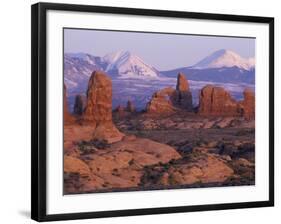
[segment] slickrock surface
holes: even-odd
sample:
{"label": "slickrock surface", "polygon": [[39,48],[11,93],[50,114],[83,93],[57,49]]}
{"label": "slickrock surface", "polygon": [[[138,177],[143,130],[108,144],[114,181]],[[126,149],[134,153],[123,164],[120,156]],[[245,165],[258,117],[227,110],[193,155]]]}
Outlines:
{"label": "slickrock surface", "polygon": [[[71,193],[74,192],[82,192],[100,190],[109,190],[119,188],[137,187],[140,183],[143,172],[144,166],[154,165],[160,163],[166,163],[173,159],[180,159],[181,157],[179,153],[173,148],[167,145],[156,142],[148,139],[138,138],[131,136],[127,136],[121,141],[110,145],[106,145],[102,148],[97,149],[94,144],[90,144],[87,146],[81,144],[79,150],[79,159],[69,156],[65,156],[65,165],[64,169],[66,182],[68,183],[65,187],[65,192]],[[78,185],[79,181],[86,185]],[[94,177],[96,181],[91,181]],[[85,179],[87,177],[87,182]]]}

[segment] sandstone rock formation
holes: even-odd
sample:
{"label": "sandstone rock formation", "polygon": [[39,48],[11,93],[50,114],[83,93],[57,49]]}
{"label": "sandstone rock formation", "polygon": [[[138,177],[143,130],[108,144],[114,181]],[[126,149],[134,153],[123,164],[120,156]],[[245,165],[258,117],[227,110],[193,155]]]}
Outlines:
{"label": "sandstone rock formation", "polygon": [[[69,175],[67,178],[67,184],[66,191],[71,192],[76,190],[76,192],[95,191],[96,189],[101,190],[110,190],[116,188],[121,188],[136,187],[140,184],[141,178],[144,172],[143,167],[160,163],[167,163],[172,160],[180,159],[181,157],[175,149],[167,145],[163,144],[147,139],[145,139],[128,136],[121,141],[110,145],[109,147],[103,150],[99,150],[92,154],[90,159],[83,161],[80,159],[68,156],[64,156],[65,162],[64,172]],[[78,181],[69,174],[76,173],[78,177],[75,178],[80,180]],[[80,182],[79,188],[75,187]],[[97,179],[93,182],[93,178]],[[87,181],[86,178],[91,181]]]}
{"label": "sandstone rock formation", "polygon": [[100,71],[94,71],[91,76],[89,80],[87,92],[87,99],[85,111],[83,116],[84,120],[91,121],[97,124],[97,125],[100,123],[111,122],[112,118],[112,84],[111,80],[104,72]]}
{"label": "sandstone rock formation", "polygon": [[167,114],[175,112],[175,109],[173,105],[173,100],[175,96],[176,91],[172,88],[170,87],[168,87],[154,93],[151,100],[148,103],[146,107],[146,111],[149,113],[154,114]]}
{"label": "sandstone rock formation", "polygon": [[121,140],[124,136],[124,134],[120,132],[112,122],[106,122],[108,123],[101,124],[101,123],[97,125],[95,130],[93,134],[93,139],[102,140],[104,140],[109,143],[117,142]]}
{"label": "sandstone rock formation", "polygon": [[188,163],[181,164],[176,166],[171,166],[162,176],[159,180],[161,184],[166,185],[173,185],[194,184],[199,182],[202,183],[206,183],[223,182],[225,181],[234,174],[234,171],[223,161],[216,156],[211,154],[206,153],[202,153],[195,155],[197,156],[192,155],[192,161]]}
{"label": "sandstone rock formation", "polygon": [[178,105],[180,107],[189,111],[192,111],[193,107],[192,102],[192,96],[191,92],[189,88],[189,84],[184,74],[183,73],[179,73],[177,79],[177,87],[176,85],[177,95],[176,102]]}
{"label": "sandstone rock formation", "polygon": [[245,89],[243,93],[244,97],[243,101],[238,102],[232,98],[228,92],[221,87],[216,87],[211,85],[207,85],[201,90],[199,98],[199,104],[198,113],[202,115],[226,116],[239,117],[243,117],[247,120],[253,120],[255,117],[255,96],[254,92],[250,89]]}
{"label": "sandstone rock formation", "polygon": [[232,98],[228,92],[221,87],[216,87],[211,85],[207,85],[201,90],[199,98],[199,104],[198,113],[202,115],[226,116],[240,116],[241,114],[238,103]]}
{"label": "sandstone rock formation", "polygon": [[180,72],[178,75],[177,80],[176,90],[184,92],[185,91],[189,91],[189,84],[184,74]]}
{"label": "sandstone rock formation", "polygon": [[188,82],[183,73],[179,73],[178,76],[176,89],[171,88],[173,87],[168,87],[158,91],[154,93],[151,100],[147,105],[146,111],[150,113],[157,114],[167,114],[175,112],[177,109],[181,109],[189,111],[193,110],[192,100],[192,96],[191,91],[190,91]]}
{"label": "sandstone rock formation", "polygon": [[128,100],[126,110],[129,112],[135,112],[135,107],[132,101]]}
{"label": "sandstone rock formation", "polygon": [[254,119],[255,117],[255,96],[254,92],[250,89],[246,88],[243,93],[244,97],[243,101],[241,101],[240,105],[242,108],[242,115],[245,119],[250,120]]}
{"label": "sandstone rock formation", "polygon": [[117,118],[121,118],[125,116],[126,114],[125,108],[121,105],[120,105],[116,107],[114,111],[115,113],[116,111],[116,115],[119,117]]}
{"label": "sandstone rock formation", "polygon": [[74,120],[74,119],[70,114],[68,108],[66,93],[66,87],[64,83],[63,99],[64,106],[63,107],[64,123],[64,124],[68,124],[73,122]]}
{"label": "sandstone rock formation", "polygon": [[82,95],[78,94],[77,96],[76,94],[75,100],[73,112],[73,114],[78,115],[82,115],[84,111],[86,102],[86,98]]}
{"label": "sandstone rock formation", "polygon": [[79,159],[71,156],[64,156],[64,172],[69,173],[77,173],[82,176],[90,176],[91,171],[90,170],[90,169],[86,163]]}
{"label": "sandstone rock formation", "polygon": [[88,86],[87,95],[87,101],[85,110],[83,116],[83,121],[90,123],[95,129],[93,136],[94,139],[105,140],[109,142],[113,142],[121,140],[124,134],[120,133],[118,129],[115,126],[112,121],[112,84],[111,80],[104,72],[100,71],[94,71],[91,76]]}
{"label": "sandstone rock formation", "polygon": [[64,156],[64,192],[67,193],[76,193],[82,191],[86,192],[89,191],[93,191],[93,190],[102,188],[102,187],[104,183],[103,179],[99,177],[92,173],[89,167],[86,163],[79,159],[74,157],[68,156]]}
{"label": "sandstone rock formation", "polygon": [[[87,93],[86,105],[84,110],[81,98],[77,97],[76,107],[79,115],[83,112],[81,117],[76,117],[77,122],[73,122],[69,125],[65,125],[64,130],[64,193],[81,193],[103,191],[135,190],[165,188],[209,186],[224,186],[224,184],[232,184],[233,178],[240,185],[246,179],[253,184],[255,179],[254,152],[255,148],[254,141],[254,121],[245,121],[244,116],[247,120],[254,118],[255,108],[254,93],[250,90],[246,89],[244,93],[244,100],[239,102],[232,99],[229,93],[222,88],[209,85],[203,88],[200,94],[199,113],[203,115],[216,115],[217,117],[204,117],[188,112],[192,101],[188,83],[183,74],[178,74],[178,81],[176,89],[168,87],[154,93],[151,100],[147,105],[147,112],[155,114],[173,113],[180,110],[172,116],[146,116],[142,113],[130,113],[135,111],[133,104],[129,101],[126,107],[118,106],[114,111],[114,115],[133,115],[128,119],[114,119],[115,125],[112,120],[112,88],[111,79],[103,72],[95,71],[90,78]],[[133,135],[125,135],[116,128],[115,124],[125,132],[140,131],[142,138]],[[227,127],[239,127],[251,122],[251,130],[232,130],[235,128],[223,129]],[[66,94],[64,88],[64,108],[65,118],[75,119],[67,112]],[[234,144],[233,139],[239,141]]]}

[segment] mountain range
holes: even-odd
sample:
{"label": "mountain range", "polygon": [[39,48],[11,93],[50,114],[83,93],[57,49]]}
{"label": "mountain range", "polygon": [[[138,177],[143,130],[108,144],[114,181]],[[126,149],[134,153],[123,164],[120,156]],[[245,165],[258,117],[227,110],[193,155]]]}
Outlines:
{"label": "mountain range", "polygon": [[188,80],[217,82],[240,83],[247,83],[254,84],[255,80],[255,60],[252,58],[244,58],[232,51],[223,49],[211,54],[192,66],[182,67],[167,71],[160,71],[137,56],[128,51],[119,51],[108,54],[103,57],[95,56],[85,53],[65,53],[64,62],[64,71],[66,86],[71,89],[86,85],[87,82],[93,70],[103,70],[113,77],[126,78],[143,78],[176,77],[180,71],[186,74]]}
{"label": "mountain range", "polygon": [[139,109],[143,108],[148,101],[150,96],[156,91],[167,86],[175,86],[177,74],[182,71],[191,83],[191,89],[193,92],[194,102],[198,102],[198,91],[203,85],[212,83],[223,86],[231,92],[238,100],[242,95],[242,91],[245,86],[254,86],[255,80],[255,62],[253,58],[244,58],[232,51],[222,49],[211,54],[192,66],[182,67],[167,71],[160,71],[146,62],[138,56],[128,51],[120,51],[111,53],[101,57],[85,53],[64,53],[64,81],[67,87],[70,108],[73,107],[74,99],[76,94],[85,94],[90,76],[94,70],[100,70],[104,71],[111,76],[113,87],[113,106],[125,104],[128,99],[134,102]]}
{"label": "mountain range", "polygon": [[227,83],[242,83],[255,84],[255,58],[244,58],[232,51],[223,49],[217,51],[206,57],[194,65],[192,66],[179,68],[168,71],[162,71],[162,75],[169,77],[176,77],[177,72],[182,72],[186,74],[186,75],[189,80],[200,81],[205,81]]}
{"label": "mountain range", "polygon": [[246,59],[247,58],[242,58],[241,56],[234,52],[229,50],[221,49],[204,58],[204,59],[200,61],[191,68],[198,69],[219,68],[225,67],[229,68],[233,67],[237,67],[241,69],[248,70],[252,70],[255,66],[255,60],[254,58],[250,58]]}

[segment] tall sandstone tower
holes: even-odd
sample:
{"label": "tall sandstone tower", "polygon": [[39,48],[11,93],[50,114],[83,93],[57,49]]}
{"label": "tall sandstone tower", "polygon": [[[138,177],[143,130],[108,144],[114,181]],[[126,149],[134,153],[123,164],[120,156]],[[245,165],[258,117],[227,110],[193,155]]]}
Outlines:
{"label": "tall sandstone tower", "polygon": [[190,111],[194,110],[193,109],[192,100],[192,95],[190,90],[188,81],[183,73],[180,72],[178,75],[177,80],[177,84],[176,88],[177,94],[176,92],[177,97],[176,98],[176,102],[180,108]]}
{"label": "tall sandstone tower", "polygon": [[89,80],[87,93],[87,97],[85,110],[83,114],[83,118],[84,122],[87,122],[92,125],[95,129],[93,136],[94,139],[105,140],[110,143],[121,140],[120,139],[124,136],[115,126],[112,121],[112,84],[111,80],[104,72],[100,71],[94,71],[91,76]]}

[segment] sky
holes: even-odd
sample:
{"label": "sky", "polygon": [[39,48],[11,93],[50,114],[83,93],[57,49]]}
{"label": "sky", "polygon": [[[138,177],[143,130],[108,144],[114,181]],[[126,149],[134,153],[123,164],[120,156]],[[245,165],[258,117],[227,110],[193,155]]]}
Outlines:
{"label": "sky", "polygon": [[122,50],[128,51],[139,56],[141,58],[147,63],[153,66],[157,69],[161,71],[182,67],[191,66],[216,51],[222,49],[226,49],[231,50],[246,58],[255,56],[255,39],[249,38],[228,37],[214,36],[204,36],[181,34],[159,34],[153,33],[131,32],[110,31],[98,30],[66,29],[64,29],[64,53],[88,53],[93,55],[102,57],[109,53]]}

